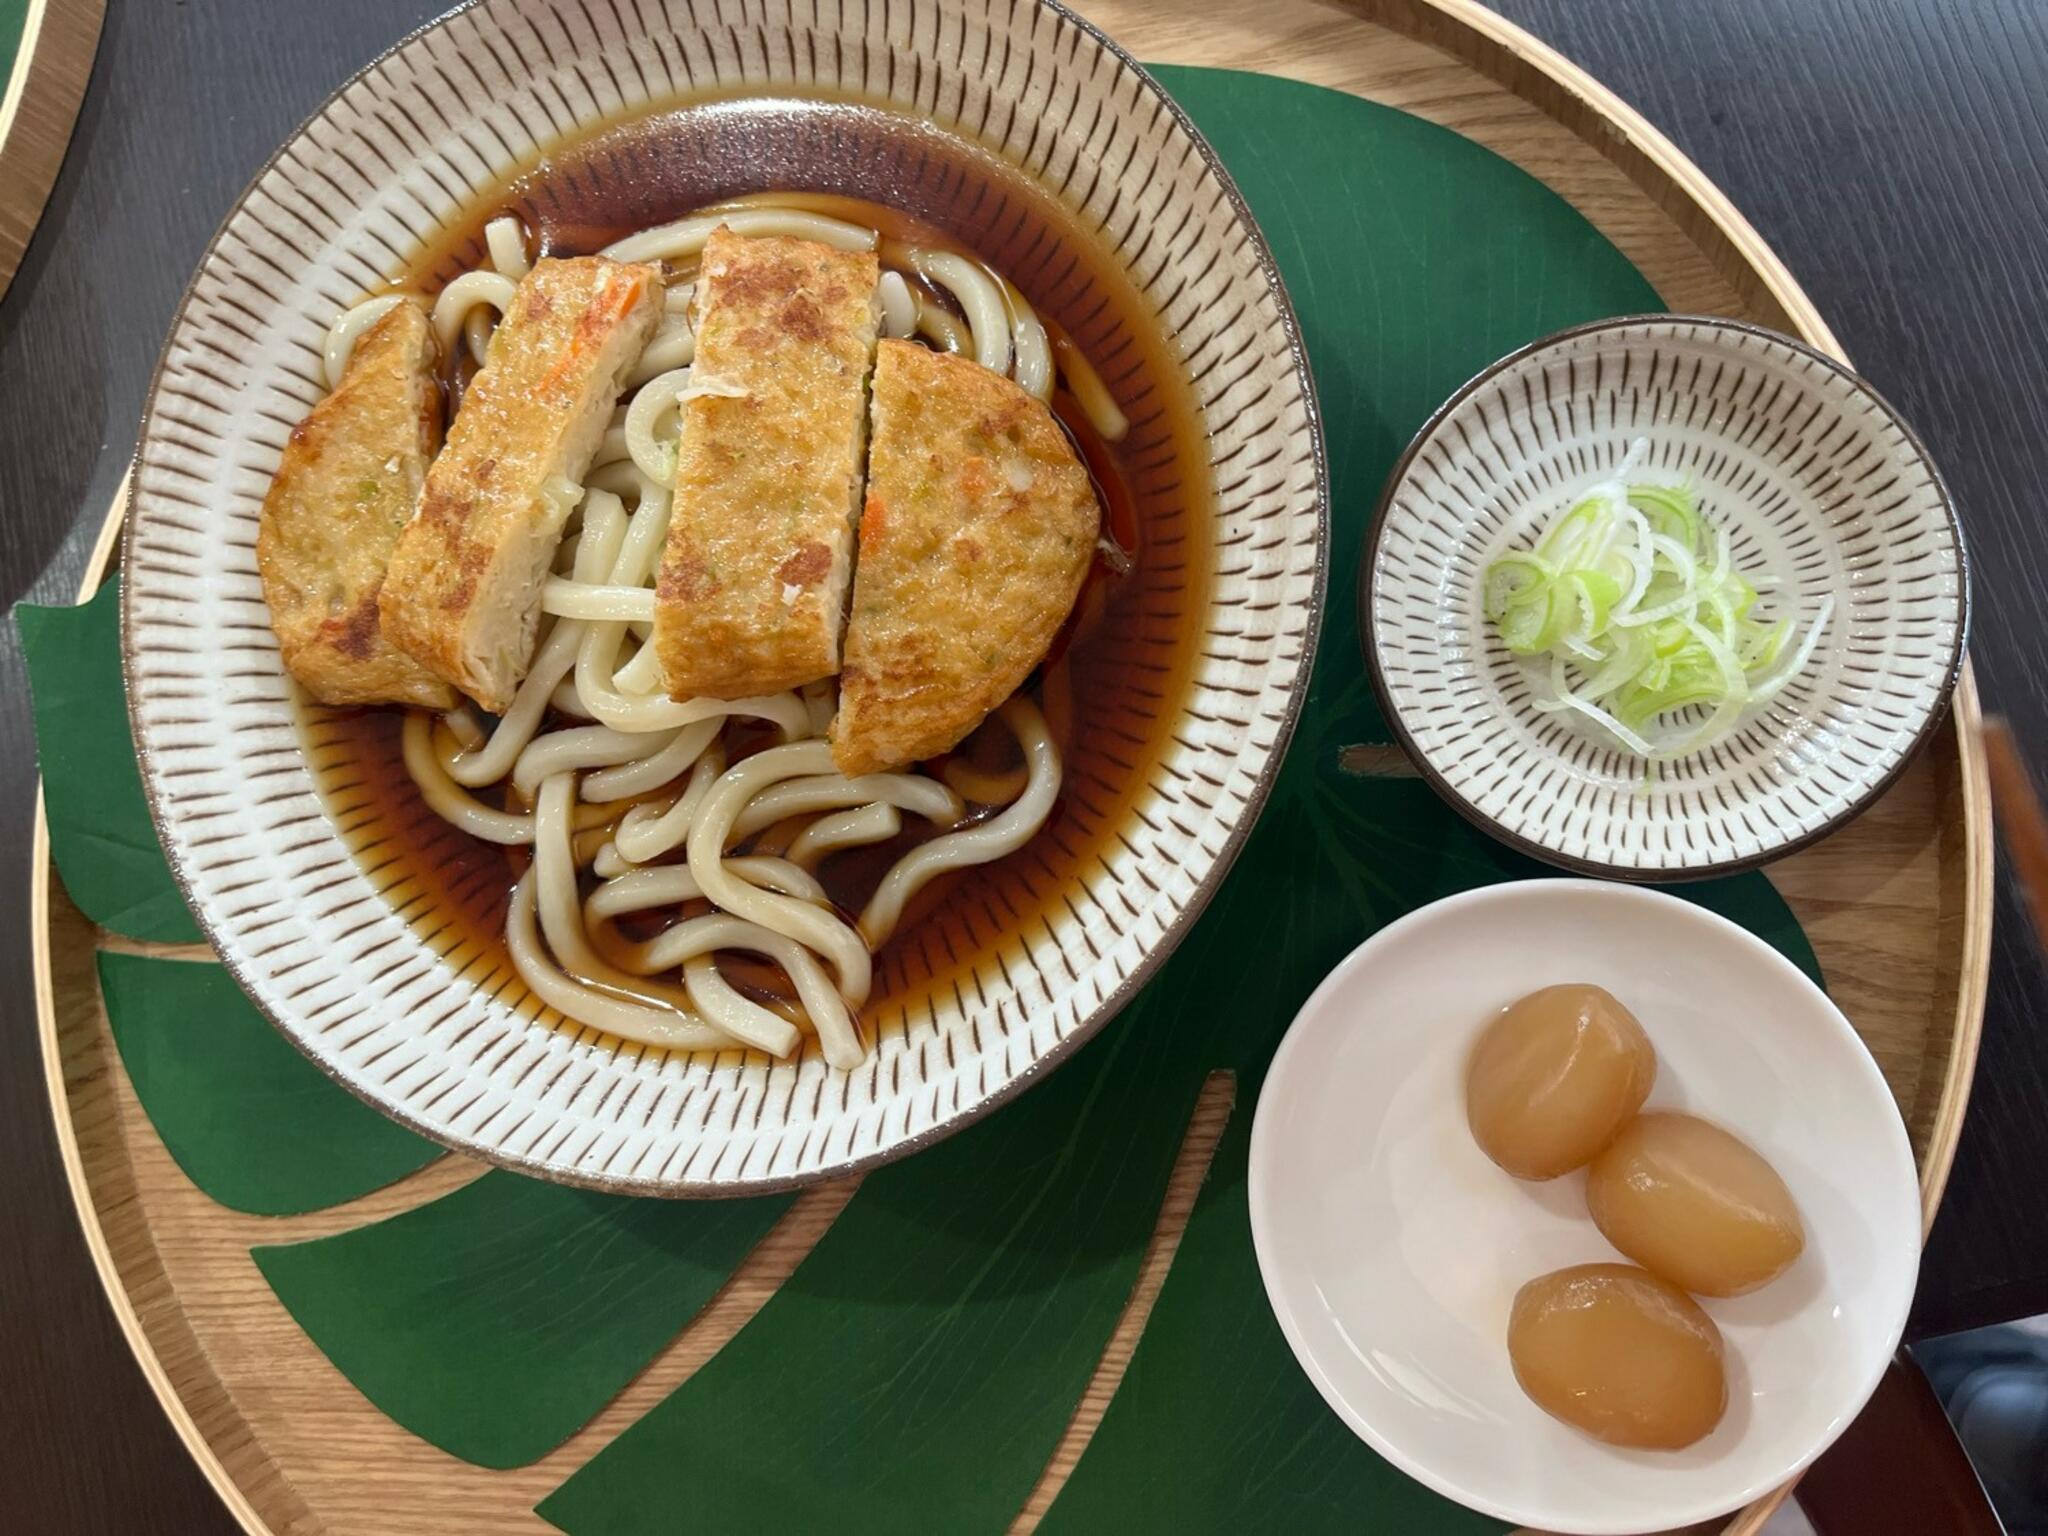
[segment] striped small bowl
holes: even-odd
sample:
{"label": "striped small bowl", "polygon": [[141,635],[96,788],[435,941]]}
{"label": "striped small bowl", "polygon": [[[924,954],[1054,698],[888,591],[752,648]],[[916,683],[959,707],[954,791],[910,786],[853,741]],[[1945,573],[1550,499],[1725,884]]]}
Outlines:
{"label": "striped small bowl", "polygon": [[[1967,624],[1967,558],[1951,499],[1919,439],[1864,381],[1832,359],[1775,332],[1716,317],[1641,316],[1601,321],[1562,332],[1500,359],[1461,389],[1426,423],[1397,464],[1378,509],[1359,579],[1360,631],[1381,707],[1410,757],[1451,804],[1492,835],[1540,859],[1578,871],[1644,881],[1692,878],[1754,866],[1814,841],[1856,815],[1885,789],[1940,721],[1963,662]],[[1709,524],[1729,531],[1736,568],[1780,577],[1761,608],[1810,625],[1832,597],[1832,614],[1803,673],[1711,747],[1654,767],[1568,716],[1538,710],[1531,663],[1509,653],[1482,612],[1481,574],[1498,553],[1525,546],[1573,493],[1609,474],[1636,438],[1648,439],[1646,473],[1689,481]]]}

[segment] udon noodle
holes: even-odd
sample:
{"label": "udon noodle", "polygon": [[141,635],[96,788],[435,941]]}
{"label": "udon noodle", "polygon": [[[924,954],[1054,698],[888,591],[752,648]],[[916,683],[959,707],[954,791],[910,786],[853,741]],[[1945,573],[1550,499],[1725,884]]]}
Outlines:
{"label": "udon noodle", "polygon": [[[825,732],[836,706],[832,684],[741,700],[669,698],[650,642],[655,574],[668,529],[680,403],[720,386],[693,380],[689,301],[704,241],[721,222],[740,235],[794,235],[846,249],[880,249],[880,332],[968,355],[1046,401],[1059,377],[1100,436],[1115,441],[1127,426],[1101,380],[1070,344],[1056,348],[1026,299],[1003,278],[958,252],[912,248],[789,199],[726,204],[614,242],[603,255],[664,265],[665,316],[636,368],[583,483],[553,490],[571,509],[554,570],[544,589],[542,627],[530,669],[506,713],[492,720],[468,704],[444,715],[410,710],[402,732],[404,765],[430,808],[461,831],[525,855],[509,904],[506,937],[513,966],[537,998],[574,1021],[647,1046],[684,1051],[745,1047],[788,1058],[811,1036],[830,1065],[849,1069],[865,1057],[858,1017],[872,985],[872,955],[898,927],[917,892],[946,873],[1004,858],[1044,826],[1062,782],[1061,758],[1040,706],[1020,690],[997,713],[1017,750],[1006,768],[955,756],[934,776],[912,770],[847,778],[835,769]],[[430,311],[444,358],[483,363],[495,324],[531,263],[519,221],[501,216],[484,228],[485,265],[445,284]],[[894,859],[857,914],[839,910],[814,872],[832,854],[902,841],[906,824],[927,834]],[[357,338],[398,300],[386,295],[353,307],[333,322],[323,354],[330,387],[338,382]],[[719,961],[746,955],[768,964],[787,985],[735,984]]]}

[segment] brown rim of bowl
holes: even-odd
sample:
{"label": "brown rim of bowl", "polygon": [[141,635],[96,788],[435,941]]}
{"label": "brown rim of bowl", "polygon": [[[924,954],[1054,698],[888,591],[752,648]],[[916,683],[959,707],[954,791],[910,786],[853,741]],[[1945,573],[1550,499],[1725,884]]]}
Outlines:
{"label": "brown rim of bowl", "polygon": [[[1752,870],[1809,846],[1853,820],[1891,787],[1947,717],[1966,656],[1971,609],[1968,550],[1954,500],[1924,442],[1890,401],[1847,363],[1796,337],[1748,321],[1688,313],[1642,313],[1595,320],[1568,327],[1518,347],[1479,371],[1430,414],[1402,451],[1377,500],[1355,580],[1359,640],[1377,702],[1401,749],[1439,796],[1470,823],[1503,844],[1551,866],[1593,876],[1646,885],[1675,884]],[[1564,854],[1506,829],[1455,791],[1418,747],[1389,697],[1372,623],[1371,586],[1388,508],[1419,450],[1451,412],[1496,375],[1563,341],[1644,325],[1683,325],[1749,334],[1793,349],[1846,381],[1884,412],[1928,470],[1957,549],[1959,585],[1957,636],[1925,721],[1895,765],[1838,813],[1819,826],[1781,844],[1740,858],[1672,869],[1642,869]]]}
{"label": "brown rim of bowl", "polygon": [[[1290,747],[1312,681],[1327,593],[1330,540],[1330,470],[1319,402],[1296,312],[1269,243],[1223,160],[1170,93],[1105,31],[1056,0],[1029,0],[1089,36],[1158,100],[1220,184],[1274,296],[1280,327],[1300,387],[1313,451],[1317,550],[1300,663],[1269,757],[1208,874],[1134,970],[1065,1037],[977,1105],[891,1147],[801,1174],[733,1183],[658,1183],[653,1180],[581,1175],[433,1131],[407,1112],[372,1096],[309,1050],[294,1029],[255,998],[240,961],[222,947],[197,905],[182,861],[169,840],[155,767],[136,727],[130,585],[121,587],[122,679],[131,735],[151,820],[169,871],[208,946],[254,1008],[326,1076],[393,1122],[444,1148],[543,1181],[606,1192],[666,1198],[738,1198],[796,1190],[872,1169],[928,1148],[984,1118],[1063,1063],[1114,1019],[1171,956],[1226,879],[1264,807]],[[211,236],[181,295],[147,390],[131,472],[140,465],[142,445],[149,435],[172,339],[184,322],[200,276],[210,264],[227,229],[285,153],[336,101],[389,58],[487,0],[465,0],[412,30],[359,67],[315,106],[256,169]],[[135,527],[132,491],[122,537],[122,567],[129,562]]]}

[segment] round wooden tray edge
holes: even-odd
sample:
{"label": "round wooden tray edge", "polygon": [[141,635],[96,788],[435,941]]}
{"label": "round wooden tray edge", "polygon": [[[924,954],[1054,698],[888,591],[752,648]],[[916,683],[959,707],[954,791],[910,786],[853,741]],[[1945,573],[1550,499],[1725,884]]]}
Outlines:
{"label": "round wooden tray edge", "polygon": [[0,197],[0,296],[6,292],[31,239],[68,147],[96,53],[104,16],[104,0],[31,0],[21,40],[21,52],[0,104],[0,160],[9,160],[7,185]]}
{"label": "round wooden tray edge", "polygon": [[[272,1536],[272,1532],[217,1456],[165,1368],[116,1264],[86,1175],[70,1107],[56,1022],[57,1015],[51,951],[49,835],[41,783],[38,779],[31,850],[32,969],[45,1081],[61,1161],[82,1232],[105,1297],[144,1377],[184,1445],[232,1515],[250,1536]],[[103,574],[111,542],[103,538],[77,598],[85,601]],[[125,493],[118,496],[108,526],[118,529],[125,509]]]}
{"label": "round wooden tray edge", "polygon": [[[1515,93],[1533,100],[1603,154],[1697,239],[1702,232],[1685,213],[1706,221],[1741,267],[1752,271],[1786,320],[1786,329],[1852,367],[1852,361],[1796,278],[1728,196],[1683,151],[1609,87],[1531,33],[1474,0],[1354,0],[1366,15],[1397,26],[1405,19],[1412,33],[1461,58]],[[1963,926],[1957,1003],[1944,1083],[1921,1171],[1923,1242],[1944,1193],[1973,1081],[1987,999],[1995,865],[1989,781],[1980,738],[1981,707],[1972,667],[1966,657],[1955,689],[1947,732],[1955,744],[1963,807]],[[1665,178],[1667,197],[1644,179],[1645,170]]]}
{"label": "round wooden tray edge", "polygon": [[1977,1065],[1988,994],[1993,922],[1995,863],[1994,831],[1988,772],[1981,736],[1981,703],[1971,665],[1966,658],[1953,696],[1949,731],[1955,742],[1963,803],[1963,925],[1955,1018],[1944,1082],[1921,1171],[1924,1244],[1938,1210],[1953,1165]]}
{"label": "round wooden tray edge", "polygon": [[[1346,8],[1444,50],[1540,108],[1609,160],[1694,240],[1726,251],[1717,268],[1751,274],[1787,330],[1847,362],[1846,354],[1794,277],[1719,187],[1622,98],[1548,45],[1472,0],[1350,0]],[[1988,776],[1976,730],[1981,711],[1972,670],[1966,660],[1955,694],[1947,733],[1954,744],[1962,805],[1962,924],[1956,1005],[1942,1088],[1921,1169],[1923,1240],[1945,1190],[1974,1075],[1988,987],[1993,863]],[[50,949],[50,865],[47,823],[39,780],[30,872],[34,984],[46,1082],[66,1176],[95,1267],[124,1335],[172,1424],[238,1524],[254,1536],[273,1532],[223,1463],[173,1384],[120,1275],[87,1182],[63,1076]],[[124,475],[91,553],[75,600],[84,601],[98,587],[113,557],[126,509],[128,480]],[[1796,1478],[1732,1516],[1718,1536],[1753,1536],[1796,1484]]]}
{"label": "round wooden tray edge", "polygon": [[[1359,8],[1380,19],[1408,17],[1412,33],[1470,63],[1514,93],[1534,101],[1612,161],[1641,190],[1697,238],[1707,234],[1727,248],[1739,268],[1753,272],[1790,332],[1847,363],[1843,348],[1795,277],[1732,201],[1688,156],[1621,96],[1550,45],[1475,0],[1358,0]],[[1665,178],[1664,188],[1646,182],[1645,170]],[[1684,212],[1706,221],[1702,230]]]}

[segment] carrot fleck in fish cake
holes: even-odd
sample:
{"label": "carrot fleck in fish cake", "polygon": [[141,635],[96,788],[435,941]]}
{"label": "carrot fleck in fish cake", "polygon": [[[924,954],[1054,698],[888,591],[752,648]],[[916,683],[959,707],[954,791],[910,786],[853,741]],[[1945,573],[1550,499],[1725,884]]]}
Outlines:
{"label": "carrot fleck in fish cake", "polygon": [[424,307],[409,299],[393,308],[359,337],[340,383],[290,434],[261,512],[256,556],[286,670],[318,701],[332,705],[398,703],[445,709],[455,701],[452,688],[388,640],[380,627],[378,601],[390,554],[413,511],[428,465],[441,441],[435,342]]}
{"label": "carrot fleck in fish cake", "polygon": [[837,716],[831,727],[834,760],[844,774],[857,775],[925,759],[952,748],[1021,684],[1043,656],[1075,601],[1099,536],[1099,507],[1087,472],[1048,408],[1014,383],[966,359],[887,339],[878,349],[872,396],[872,445]]}
{"label": "carrot fleck in fish cake", "polygon": [[663,281],[658,267],[589,257],[535,262],[492,337],[485,365],[470,382],[443,450],[427,474],[416,513],[393,554],[380,602],[384,627],[395,642],[486,708],[501,713],[509,704],[532,658],[543,587],[567,518],[627,376],[662,315]]}
{"label": "carrot fleck in fish cake", "polygon": [[876,341],[878,262],[873,252],[846,252],[796,237],[739,238],[722,226],[708,240],[693,302],[697,345],[689,392],[683,398],[672,518],[658,580],[654,643],[671,696],[739,698],[774,692],[835,674],[860,487],[865,425],[863,386]]}

